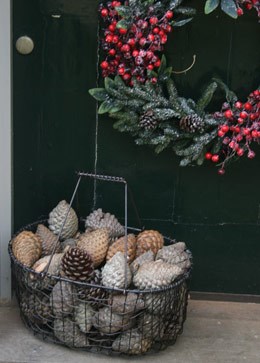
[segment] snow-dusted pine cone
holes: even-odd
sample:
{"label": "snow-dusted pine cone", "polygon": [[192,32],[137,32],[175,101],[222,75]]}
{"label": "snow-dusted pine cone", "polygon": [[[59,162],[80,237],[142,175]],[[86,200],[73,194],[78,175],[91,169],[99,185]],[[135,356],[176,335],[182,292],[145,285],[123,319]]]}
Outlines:
{"label": "snow-dusted pine cone", "polygon": [[196,114],[190,114],[190,115],[182,117],[180,121],[180,129],[188,133],[203,132],[204,130],[205,125],[203,119],[199,116]]}
{"label": "snow-dusted pine cone", "polygon": [[132,276],[129,266],[125,264],[125,260],[124,256],[122,252],[118,252],[108,261],[107,261],[102,271],[102,282],[104,286],[109,287],[122,288],[127,287],[129,286],[131,282]]}
{"label": "snow-dusted pine cone", "polygon": [[127,294],[113,295],[109,298],[108,302],[111,307],[112,311],[112,312],[124,314],[133,314],[145,308],[144,300],[137,294],[128,292]]}
{"label": "snow-dusted pine cone", "polygon": [[154,261],[155,256],[153,252],[150,250],[148,250],[148,251],[142,254],[138,257],[131,263],[130,268],[132,273],[135,274],[139,268],[143,263],[148,262]]}
{"label": "snow-dusted pine cone", "polygon": [[79,327],[69,318],[64,318],[62,319],[55,319],[54,322],[54,335],[62,342],[67,345],[71,347],[87,347],[89,344],[86,334],[80,331]]}
{"label": "snow-dusted pine cone", "polygon": [[23,231],[17,235],[12,241],[12,250],[14,255],[19,262],[28,267],[31,267],[40,257],[42,253],[42,247],[40,239],[33,232],[27,231]]}
{"label": "snow-dusted pine cone", "polygon": [[[50,212],[48,221],[49,225],[49,229],[54,232],[53,233],[57,235],[59,234],[66,217],[68,211],[69,205],[65,200],[63,200],[58,203],[58,205]],[[78,218],[73,208],[70,208],[67,218],[66,222],[60,236],[61,241],[62,240],[73,237],[76,233],[78,230]]]}
{"label": "snow-dusted pine cone", "polygon": [[115,216],[109,213],[104,213],[101,208],[99,208],[91,213],[86,219],[85,224],[86,229],[92,231],[90,230],[95,230],[101,228],[107,228],[109,232],[109,236],[113,238],[114,237],[118,237],[123,235],[124,233],[124,227],[120,224]]}
{"label": "snow-dusted pine cone", "polygon": [[145,112],[145,113],[141,115],[139,119],[139,123],[140,127],[141,127],[147,130],[151,130],[155,129],[158,125],[159,124],[159,120],[157,118],[154,114],[154,111],[151,109],[150,109]]}
{"label": "snow-dusted pine cone", "polygon": [[137,329],[133,329],[131,330],[123,333],[118,336],[113,343],[112,348],[115,351],[128,354],[136,355],[141,354],[146,352],[150,349],[152,344],[152,340],[144,337],[140,333]]}
{"label": "snow-dusted pine cone", "polygon": [[93,277],[94,267],[92,259],[87,252],[76,247],[77,248],[70,248],[64,255],[62,259],[62,269],[64,273],[69,279],[81,281],[88,281]]}
{"label": "snow-dusted pine cone", "polygon": [[183,242],[178,242],[180,243],[173,244],[169,246],[166,246],[159,250],[156,256],[156,260],[161,260],[170,264],[179,266],[183,271],[187,270],[191,265],[190,256],[185,250],[186,246]]}
{"label": "snow-dusted pine cone", "polygon": [[50,304],[52,308],[53,314],[58,317],[60,317],[72,313],[73,309],[77,302],[77,297],[75,293],[75,290],[71,283],[63,281],[58,281],[55,286],[54,286],[50,296]]}
{"label": "snow-dusted pine cone", "polygon": [[41,242],[42,246],[42,256],[50,255],[53,251],[55,245],[56,245],[54,253],[58,253],[61,251],[61,247],[59,239],[57,242],[57,235],[56,235],[45,226],[43,224],[39,224],[37,227],[36,234],[39,238]]}
{"label": "snow-dusted pine cone", "polygon": [[96,269],[91,279],[88,283],[88,286],[82,286],[78,288],[78,295],[80,299],[84,300],[89,304],[94,307],[104,306],[107,300],[108,294],[107,290],[105,290],[102,286],[102,275],[100,270]]}
{"label": "snow-dusted pine cone", "polygon": [[41,324],[45,324],[50,323],[53,319],[53,317],[49,299],[49,296],[44,294],[39,295],[34,293],[30,294],[27,292],[22,294],[20,303],[20,307],[23,314],[33,323]]}
{"label": "snow-dusted pine cone", "polygon": [[95,311],[90,305],[84,302],[80,302],[75,308],[75,312],[74,314],[75,318],[75,322],[77,323],[79,327],[82,332],[87,333],[89,332],[92,326],[92,322]]}
{"label": "snow-dusted pine cone", "polygon": [[106,334],[113,333],[120,331],[123,331],[129,329],[132,325],[133,320],[130,315],[121,314],[113,313],[110,307],[105,307],[100,309],[95,314],[93,318],[93,324],[97,330],[98,329],[101,332]]}
{"label": "snow-dusted pine cone", "polygon": [[160,260],[152,262],[147,262],[142,265],[134,276],[133,279],[134,284],[137,288],[142,289],[158,288],[169,285],[182,273],[182,269],[177,266],[166,263]]}
{"label": "snow-dusted pine cone", "polygon": [[165,326],[161,317],[161,316],[149,314],[150,313],[143,313],[138,320],[138,328],[140,332],[143,336],[152,340],[157,340],[162,338],[164,334]]}
{"label": "snow-dusted pine cone", "polygon": [[[120,252],[125,253],[125,236],[123,236],[111,244],[107,252],[106,260],[110,260],[116,253],[120,251]],[[128,263],[130,263],[134,260],[136,251],[136,238],[134,234],[128,234],[127,237],[127,253]]]}
{"label": "snow-dusted pine cone", "polygon": [[77,247],[87,252],[91,257],[93,261],[94,267],[98,267],[104,260],[105,259],[108,248],[109,240],[109,234],[107,229],[105,228],[100,228],[102,229],[98,229],[91,232],[86,232],[82,234],[78,237]]}
{"label": "snow-dusted pine cone", "polygon": [[164,244],[164,239],[162,235],[162,234],[157,231],[153,230],[145,230],[137,235],[137,244],[136,255],[137,257],[141,255],[143,253],[149,251],[147,250],[152,250],[152,252],[156,254],[158,250],[162,248]]}

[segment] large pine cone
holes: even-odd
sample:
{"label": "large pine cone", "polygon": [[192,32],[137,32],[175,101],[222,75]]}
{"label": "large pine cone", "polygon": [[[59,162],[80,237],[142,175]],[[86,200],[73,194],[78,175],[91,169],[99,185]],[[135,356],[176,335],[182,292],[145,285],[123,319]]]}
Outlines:
{"label": "large pine cone", "polygon": [[[48,270],[48,275],[57,276],[59,276],[61,271],[61,261],[63,256],[63,252],[59,254],[54,254],[52,258],[51,259],[51,255],[43,257],[37,261],[35,263],[32,267],[32,269],[36,271],[34,272],[40,273],[44,272],[47,267],[49,262],[50,262],[50,264]],[[41,290],[50,288],[52,286],[57,283],[56,279],[52,278],[49,276],[45,276],[44,278],[40,278],[39,275],[32,273],[29,274],[28,285],[34,288],[41,289]]]}
{"label": "large pine cone", "polygon": [[138,234],[137,239],[137,244],[136,255],[137,257],[146,252],[150,249],[155,255],[158,251],[158,250],[162,248],[164,244],[164,239],[162,235],[157,231],[153,230],[146,230]]}
{"label": "large pine cone", "polygon": [[150,349],[152,344],[152,340],[144,337],[140,333],[137,329],[131,329],[133,330],[129,331],[123,333],[117,337],[113,343],[112,348],[115,351],[128,354],[136,355],[141,354],[146,352]]}
{"label": "large pine cone", "polygon": [[156,128],[159,123],[158,119],[155,117],[154,112],[152,109],[150,109],[145,112],[145,113],[141,115],[139,119],[139,123],[140,127],[141,127],[147,130],[152,130]]}
{"label": "large pine cone", "polygon": [[87,252],[76,247],[77,248],[70,248],[64,255],[62,259],[62,269],[64,273],[69,279],[81,281],[88,281],[92,278],[94,271],[94,267],[92,259]]}
{"label": "large pine cone", "polygon": [[130,315],[126,315],[122,314],[122,315],[115,313],[112,312],[111,308],[107,307],[104,307],[99,310],[94,316],[93,320],[93,324],[97,330],[98,329],[101,332],[106,334],[113,333],[120,331],[123,331],[129,329],[132,325],[132,320]]}
{"label": "large pine cone", "polygon": [[[116,253],[120,251],[120,252],[125,253],[125,235],[114,242],[109,248],[107,253],[106,260],[110,260]],[[130,263],[134,260],[136,251],[136,238],[134,234],[128,234],[127,237],[127,255],[128,263]]]}
{"label": "large pine cone", "polygon": [[139,268],[143,263],[148,262],[154,261],[155,256],[153,252],[150,250],[148,250],[148,251],[142,254],[138,257],[131,263],[130,268],[132,273],[135,274]]}
{"label": "large pine cone", "polygon": [[87,347],[89,344],[86,334],[82,333],[77,325],[69,318],[65,318],[61,319],[55,319],[54,322],[54,335],[62,342],[71,347]]}
{"label": "large pine cone", "polygon": [[41,242],[42,246],[42,255],[44,256],[52,254],[54,246],[56,245],[54,253],[55,252],[56,253],[60,252],[61,248],[59,239],[57,242],[57,236],[46,227],[42,224],[39,224],[37,227],[36,234],[39,238]]}
{"label": "large pine cone", "polygon": [[108,302],[111,307],[113,313],[114,312],[120,314],[132,314],[137,312],[145,308],[144,300],[134,293],[126,293],[128,294],[112,295],[110,298]]}
{"label": "large pine cone", "polygon": [[[50,213],[48,222],[49,224],[49,228],[54,234],[58,235],[64,222],[66,215],[68,211],[69,205],[65,200],[61,200],[58,204]],[[60,236],[60,239],[64,240],[65,239],[70,238],[74,236],[78,230],[78,220],[77,216],[75,212],[71,207],[67,218],[67,219]]]}
{"label": "large pine cone", "polygon": [[[122,252],[118,252],[108,261],[107,261],[102,271],[102,282],[104,286],[109,287],[122,288],[129,286],[131,282],[132,276],[128,263],[127,266],[125,264],[125,260],[124,256]],[[125,265],[126,267],[126,276],[125,275]]]}
{"label": "large pine cone", "polygon": [[94,309],[88,304],[84,302],[80,302],[75,308],[75,321],[78,325],[80,329],[82,332],[87,333],[89,332],[92,326],[92,320],[95,313]]}
{"label": "large pine cone", "polygon": [[120,224],[115,216],[109,213],[104,213],[101,208],[99,208],[91,213],[86,219],[85,223],[85,227],[89,230],[94,230],[102,228],[107,228],[109,232],[109,237],[118,237],[123,235],[124,233],[124,227]]}
{"label": "large pine cone", "polygon": [[204,131],[204,126],[205,126],[204,122],[202,118],[196,114],[190,114],[192,115],[185,116],[181,118],[180,122],[180,126],[181,130],[182,130],[189,133],[202,132]]}
{"label": "large pine cone", "polygon": [[105,259],[108,248],[109,238],[108,230],[106,228],[102,228],[91,232],[86,232],[79,236],[77,244],[77,247],[87,252],[91,257],[93,261],[94,265],[94,267],[98,267],[104,260]]}
{"label": "large pine cone", "polygon": [[107,290],[101,287],[102,283],[102,275],[100,270],[96,269],[94,272],[93,276],[89,282],[88,281],[89,286],[83,286],[78,289],[78,295],[80,299],[86,300],[87,303],[94,307],[98,307],[102,306],[106,303],[108,295]]}
{"label": "large pine cone", "polygon": [[161,260],[170,264],[179,266],[184,272],[186,270],[191,266],[190,255],[185,251],[186,247],[185,243],[181,242],[178,242],[178,243],[170,245],[171,246],[166,246],[159,250],[156,257],[156,260]]}
{"label": "large pine cone", "polygon": [[182,269],[177,266],[166,263],[160,260],[152,262],[147,262],[142,265],[134,276],[133,281],[136,287],[142,289],[158,288],[169,285],[182,273]]}
{"label": "large pine cone", "polygon": [[32,232],[28,231],[24,231],[20,233],[13,239],[12,244],[12,250],[14,255],[19,262],[28,267],[31,267],[40,257],[42,253],[42,248],[40,239]]}
{"label": "large pine cone", "polygon": [[53,319],[53,317],[49,299],[49,295],[41,295],[35,294],[23,293],[21,297],[20,307],[23,314],[33,323],[41,324],[45,324],[50,323]]}
{"label": "large pine cone", "polygon": [[72,313],[73,309],[77,302],[77,297],[75,293],[75,290],[71,283],[63,281],[58,281],[54,287],[50,296],[50,303],[52,308],[53,314],[57,316],[58,317]]}

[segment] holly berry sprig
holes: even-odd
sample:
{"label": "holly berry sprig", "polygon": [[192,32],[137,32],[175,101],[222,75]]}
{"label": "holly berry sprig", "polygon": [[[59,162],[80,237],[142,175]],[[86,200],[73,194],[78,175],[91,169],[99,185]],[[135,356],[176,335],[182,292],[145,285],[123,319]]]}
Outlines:
{"label": "holly berry sprig", "polygon": [[[100,64],[103,77],[120,75],[127,84],[132,85],[132,76],[141,83],[145,83],[148,79],[153,83],[157,83],[156,71],[160,67],[161,63],[159,52],[162,52],[168,39],[168,34],[172,32],[173,27],[172,23],[174,15],[174,11],[168,8],[167,10],[161,5],[156,7],[152,5],[147,6],[140,11],[140,8],[136,8],[128,5],[128,1],[112,1],[100,5],[100,14],[103,19],[105,25],[104,34],[102,41],[102,46],[105,55],[104,59]],[[178,22],[178,26],[183,25],[192,19],[190,18]],[[191,14],[194,9],[185,8],[185,14]],[[145,14],[140,17],[140,13]],[[173,25],[177,25],[176,20]]]}
{"label": "holly berry sprig", "polygon": [[258,0],[239,0],[235,3],[237,3],[237,15],[240,16],[244,14],[244,12],[243,8],[247,9],[245,10],[251,10],[253,7],[257,12],[258,17],[260,17],[260,1]]}
{"label": "holly berry sprig", "polygon": [[257,13],[258,17],[260,17],[260,0],[206,0],[205,5],[205,13],[208,14],[210,13],[220,6],[222,11],[231,17],[235,19],[240,16],[244,15],[244,9],[248,10],[255,9]]}
{"label": "holly berry sprig", "polygon": [[258,89],[249,94],[247,102],[243,103],[237,100],[231,108],[229,103],[224,103],[221,111],[214,114],[215,118],[220,120],[224,118],[224,122],[221,123],[218,129],[218,137],[222,140],[222,145],[218,153],[213,154],[209,152],[205,153],[205,158],[212,161],[214,163],[219,163],[220,167],[218,173],[222,176],[225,172],[225,166],[230,160],[239,157],[241,157],[246,154],[249,159],[253,159],[255,157],[255,153],[251,148],[251,144],[254,142],[260,143],[260,90]]}

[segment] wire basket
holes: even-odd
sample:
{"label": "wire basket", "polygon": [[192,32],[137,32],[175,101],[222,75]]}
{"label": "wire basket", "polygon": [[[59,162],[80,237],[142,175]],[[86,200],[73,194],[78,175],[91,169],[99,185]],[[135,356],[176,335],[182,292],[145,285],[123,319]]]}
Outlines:
{"label": "wire basket", "polygon": [[[9,244],[9,253],[11,258],[12,270],[16,293],[22,318],[26,326],[42,339],[68,346],[75,349],[106,353],[135,355],[153,351],[158,351],[170,345],[174,344],[178,336],[182,332],[186,314],[188,295],[188,286],[191,270],[191,266],[171,284],[160,288],[142,290],[131,287],[122,289],[103,286],[98,278],[93,282],[89,283],[71,280],[61,275],[55,276],[48,273],[48,267],[43,273],[39,273],[32,269],[21,264],[15,257],[12,251],[12,239]],[[38,224],[47,224],[47,220],[42,220],[26,226],[16,234],[24,230],[35,232]],[[140,229],[125,226],[125,234],[140,232]],[[164,236],[166,246],[176,242]],[[84,220],[80,221],[80,230],[84,230]],[[71,206],[77,188],[76,187],[70,205]],[[189,259],[191,260],[191,254],[188,250]]]}

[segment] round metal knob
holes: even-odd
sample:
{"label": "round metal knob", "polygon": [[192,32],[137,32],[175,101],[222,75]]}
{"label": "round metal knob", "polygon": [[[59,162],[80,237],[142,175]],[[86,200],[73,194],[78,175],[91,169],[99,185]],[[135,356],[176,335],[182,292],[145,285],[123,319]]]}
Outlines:
{"label": "round metal knob", "polygon": [[16,42],[16,49],[19,53],[23,55],[27,55],[31,53],[33,51],[34,47],[34,43],[32,39],[30,37],[26,36],[22,36],[18,38]]}

